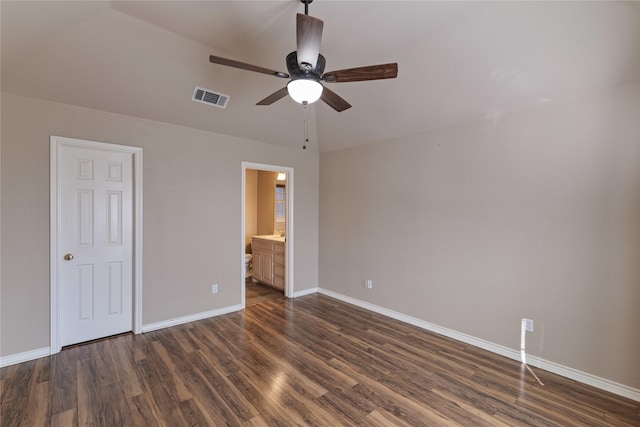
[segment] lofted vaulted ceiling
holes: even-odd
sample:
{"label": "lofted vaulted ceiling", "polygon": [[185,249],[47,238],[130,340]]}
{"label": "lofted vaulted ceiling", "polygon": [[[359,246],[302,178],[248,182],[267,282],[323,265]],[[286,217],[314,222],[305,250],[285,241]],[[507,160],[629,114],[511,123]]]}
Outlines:
{"label": "lofted vaulted ceiling", "polygon": [[[640,7],[637,2],[545,2],[343,1],[315,0],[309,7],[310,14],[325,21],[321,52],[327,59],[327,71],[395,61],[399,66],[398,79],[336,84],[329,86],[354,106],[340,114],[320,102],[312,105],[309,112],[311,150],[328,151],[477,120],[498,120],[504,113],[638,83],[640,79]],[[1,91],[299,148],[303,139],[303,108],[287,97],[270,106],[258,106],[254,103],[284,86],[287,80],[211,64],[207,58],[213,54],[286,72],[285,56],[295,49],[295,14],[305,10],[298,0],[274,1],[4,1],[0,2],[1,28]],[[190,101],[195,85],[232,96],[226,110]]]}

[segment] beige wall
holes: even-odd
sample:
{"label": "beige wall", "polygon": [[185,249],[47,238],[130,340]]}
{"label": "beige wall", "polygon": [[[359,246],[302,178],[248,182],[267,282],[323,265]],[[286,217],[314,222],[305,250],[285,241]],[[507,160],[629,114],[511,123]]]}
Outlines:
{"label": "beige wall", "polygon": [[277,172],[265,171],[258,171],[258,179],[257,224],[257,230],[259,235],[271,235],[274,231],[274,217],[275,209],[274,205],[275,191],[275,181],[277,176]]}
{"label": "beige wall", "polygon": [[[316,287],[318,274],[318,189],[319,159],[317,153],[271,145],[178,126],[38,100],[3,93],[1,101],[2,127],[1,205],[2,263],[0,315],[1,326],[0,355],[10,355],[49,346],[49,136],[55,135],[142,147],[144,160],[143,323],[147,324],[234,305],[241,303],[241,269],[244,247],[241,234],[241,161],[279,165],[295,168],[295,217],[296,234],[294,245],[295,270],[294,275],[295,291]],[[210,291],[212,283],[218,283],[221,291],[213,296]]]}
{"label": "beige wall", "polygon": [[[519,349],[520,319],[527,316],[535,321],[535,332],[528,337],[528,353],[556,363],[636,388],[640,387],[640,137],[640,89],[636,86],[599,96],[554,104],[506,115],[496,122],[485,121],[321,155],[320,185],[320,286],[512,349]],[[362,279],[373,279],[374,289],[368,290],[361,286]]]}

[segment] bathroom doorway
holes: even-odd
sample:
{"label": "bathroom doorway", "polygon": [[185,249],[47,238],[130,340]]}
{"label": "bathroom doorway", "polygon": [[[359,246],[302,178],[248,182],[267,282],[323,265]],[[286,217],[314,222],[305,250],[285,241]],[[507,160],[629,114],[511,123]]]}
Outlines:
{"label": "bathroom doorway", "polygon": [[242,162],[242,270],[241,303],[243,308],[252,304],[275,298],[292,297],[293,293],[293,178],[293,168],[271,165]]}

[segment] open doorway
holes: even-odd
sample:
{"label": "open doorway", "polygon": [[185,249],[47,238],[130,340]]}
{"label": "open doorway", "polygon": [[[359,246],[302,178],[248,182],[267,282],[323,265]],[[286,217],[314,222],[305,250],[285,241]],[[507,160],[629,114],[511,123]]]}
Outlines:
{"label": "open doorway", "polygon": [[293,169],[280,166],[242,162],[242,199],[243,203],[242,212],[242,306],[245,307],[266,300],[293,296],[293,265],[292,261],[293,235]]}

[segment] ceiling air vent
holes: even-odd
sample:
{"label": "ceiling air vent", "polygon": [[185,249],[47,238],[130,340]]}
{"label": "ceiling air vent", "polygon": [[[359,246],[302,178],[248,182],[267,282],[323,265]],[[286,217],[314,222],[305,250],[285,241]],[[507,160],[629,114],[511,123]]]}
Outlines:
{"label": "ceiling air vent", "polygon": [[215,106],[221,108],[226,108],[227,105],[230,98],[230,96],[212,91],[211,90],[199,87],[196,86],[192,98],[193,101]]}

